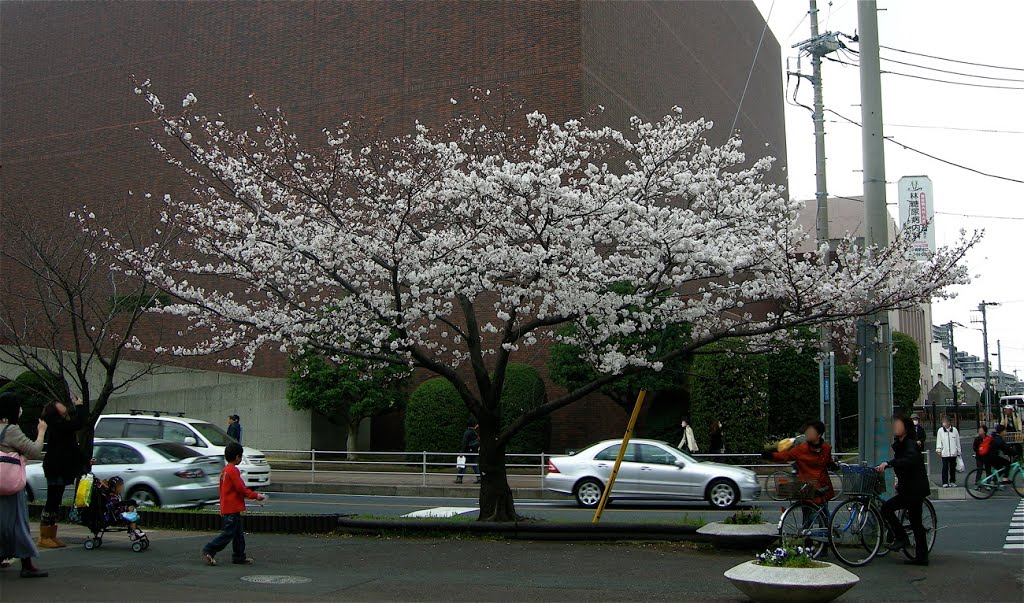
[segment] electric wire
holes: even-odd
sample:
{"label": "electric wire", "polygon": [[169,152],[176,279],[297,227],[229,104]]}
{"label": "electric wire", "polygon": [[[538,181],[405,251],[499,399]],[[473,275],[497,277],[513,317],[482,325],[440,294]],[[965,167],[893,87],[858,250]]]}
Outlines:
{"label": "electric wire", "polygon": [[901,49],[883,45],[879,45],[879,48],[901,53],[944,61],[955,63],[988,68],[1024,72],[1024,67],[1019,67],[1003,66],[967,61],[938,56]]}
{"label": "electric wire", "polygon": [[737,105],[735,116],[729,131],[729,136],[733,135],[741,111],[743,102],[759,55],[775,4],[775,0],[773,0],[765,20],[764,26],[762,30],[746,80],[741,96]]}
{"label": "electric wire", "polygon": [[[1018,78],[1007,78],[975,74],[958,71],[949,70],[898,60],[886,57],[880,57],[881,60],[906,66],[952,75],[956,75],[988,80],[1020,83],[1024,83],[1024,79]],[[859,56],[859,51],[853,49],[845,48],[846,54],[851,54]]]}

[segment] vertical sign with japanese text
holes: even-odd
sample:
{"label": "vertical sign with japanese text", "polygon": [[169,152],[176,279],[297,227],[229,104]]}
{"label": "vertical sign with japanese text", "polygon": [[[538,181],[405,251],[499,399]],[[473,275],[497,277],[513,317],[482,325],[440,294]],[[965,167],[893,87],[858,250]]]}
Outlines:
{"label": "vertical sign with japanese text", "polygon": [[898,184],[899,192],[899,209],[901,228],[909,229],[914,240],[910,252],[913,258],[919,260],[928,260],[936,249],[935,229],[933,224],[935,211],[932,187],[932,182],[928,176],[905,176],[900,179]]}

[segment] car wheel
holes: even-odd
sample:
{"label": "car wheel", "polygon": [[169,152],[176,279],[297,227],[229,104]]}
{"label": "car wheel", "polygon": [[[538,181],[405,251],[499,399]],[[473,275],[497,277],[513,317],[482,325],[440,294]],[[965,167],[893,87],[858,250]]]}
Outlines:
{"label": "car wheel", "polygon": [[723,479],[719,479],[712,482],[707,488],[706,497],[709,503],[713,506],[719,509],[728,509],[733,507],[739,502],[740,498],[738,488],[730,481]]}
{"label": "car wheel", "polygon": [[586,478],[577,483],[575,490],[575,497],[579,505],[586,508],[596,508],[600,502],[604,488],[600,481],[592,478]]}
{"label": "car wheel", "polygon": [[134,499],[139,507],[160,507],[160,501],[158,496],[154,490],[147,486],[138,486],[128,493],[127,498]]}

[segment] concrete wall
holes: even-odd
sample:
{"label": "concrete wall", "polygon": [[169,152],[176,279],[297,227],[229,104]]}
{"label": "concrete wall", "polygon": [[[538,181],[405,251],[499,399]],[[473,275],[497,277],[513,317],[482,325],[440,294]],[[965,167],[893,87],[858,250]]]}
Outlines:
{"label": "concrete wall", "polygon": [[[311,448],[345,450],[345,431],[306,411],[293,411],[286,402],[286,380],[233,373],[165,367],[159,373],[144,376],[111,398],[103,414],[127,412],[131,409],[143,409],[182,412],[189,418],[203,419],[224,427],[228,415],[239,414],[243,428],[243,441],[248,445],[261,449],[307,450]],[[12,379],[22,372],[23,368],[0,361],[0,374]],[[369,448],[369,421],[361,428],[360,449]],[[143,365],[124,361],[121,365],[126,375],[139,370]],[[99,384],[100,374],[89,381]]]}

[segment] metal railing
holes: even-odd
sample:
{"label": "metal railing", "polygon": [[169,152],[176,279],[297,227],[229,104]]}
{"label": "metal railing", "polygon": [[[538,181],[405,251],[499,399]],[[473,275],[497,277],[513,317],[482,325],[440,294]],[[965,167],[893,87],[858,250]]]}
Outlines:
{"label": "metal railing", "polygon": [[[263,449],[275,476],[290,475],[310,483],[326,483],[343,481],[349,483],[364,482],[368,484],[385,485],[391,483],[409,483],[411,478],[425,486],[442,478],[449,479],[456,474],[458,457],[464,453],[424,451],[417,452],[373,451],[301,450],[277,450]],[[537,454],[506,454],[506,466],[510,481],[527,481],[542,480],[546,472],[548,460],[559,455],[541,453]],[[769,473],[779,468],[790,467],[789,463],[775,463],[762,460],[760,454],[723,453],[690,455],[700,461],[716,461]],[[469,460],[464,472],[472,476],[473,455],[467,455]],[[840,459],[856,459],[856,453],[843,453],[834,455]]]}

